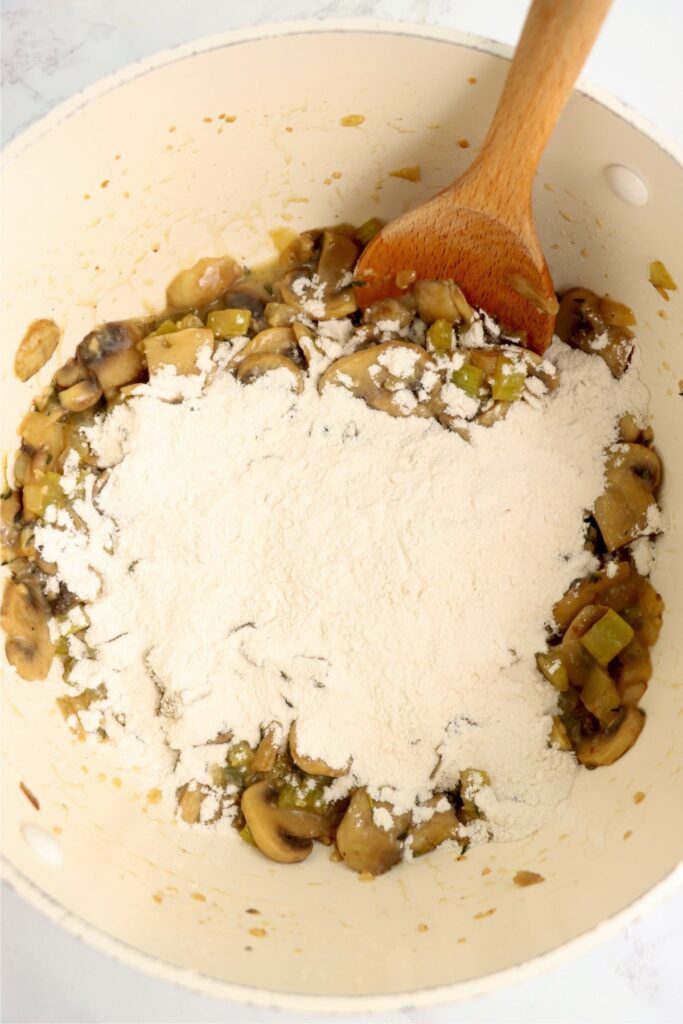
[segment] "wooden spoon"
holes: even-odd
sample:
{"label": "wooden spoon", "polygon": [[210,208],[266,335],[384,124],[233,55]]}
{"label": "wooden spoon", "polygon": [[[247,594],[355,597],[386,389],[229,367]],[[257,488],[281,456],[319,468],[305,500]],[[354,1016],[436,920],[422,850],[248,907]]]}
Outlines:
{"label": "wooden spoon", "polygon": [[[388,224],[367,246],[358,263],[354,277],[366,283],[353,289],[361,309],[383,297],[401,294],[415,280],[453,279],[471,304],[495,316],[506,329],[522,333],[529,347],[542,354],[552,338],[557,303],[552,281],[536,231],[532,211],[532,184],[540,157],[610,6],[611,0],[533,0],[501,97],[481,151],[464,174],[435,197]],[[576,139],[577,161],[581,157],[581,138]]]}

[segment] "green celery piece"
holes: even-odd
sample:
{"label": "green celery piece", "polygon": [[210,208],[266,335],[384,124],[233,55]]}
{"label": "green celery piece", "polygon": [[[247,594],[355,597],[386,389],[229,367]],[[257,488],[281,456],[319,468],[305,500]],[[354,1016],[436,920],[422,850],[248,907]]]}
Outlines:
{"label": "green celery piece", "polygon": [[615,714],[621,704],[621,697],[612,679],[601,666],[596,663],[589,673],[588,678],[581,691],[581,700],[585,707],[604,724],[609,724],[614,720]]}
{"label": "green celery piece", "polygon": [[451,376],[452,382],[472,398],[477,398],[485,376],[484,370],[470,363],[466,362],[458,369],[454,371]]}
{"label": "green celery piece", "polygon": [[453,336],[453,330],[452,325],[448,320],[442,319],[438,319],[431,324],[427,331],[427,337],[436,352],[440,354],[446,354],[451,351]]}
{"label": "green celery piece", "polygon": [[357,231],[357,237],[365,247],[369,243],[382,228],[383,224],[378,218],[372,217],[362,224]]}
{"label": "green celery piece", "polygon": [[615,657],[630,643],[634,636],[634,629],[614,609],[608,609],[606,613],[591,627],[581,639],[582,644],[601,666],[605,666]]}
{"label": "green celery piece", "polygon": [[548,651],[536,655],[537,666],[545,678],[560,692],[566,692],[569,686],[569,681],[567,671],[559,653]]}
{"label": "green celery piece", "polygon": [[247,333],[251,320],[251,311],[246,309],[238,308],[212,311],[207,318],[207,326],[213,331],[215,338],[222,339],[242,336]]}
{"label": "green celery piece", "polygon": [[245,825],[239,832],[241,839],[250,845],[256,847],[256,843],[251,832],[248,825]]}
{"label": "green celery piece", "polygon": [[493,378],[492,393],[493,400],[511,402],[519,399],[524,392],[527,373],[526,364],[505,354],[498,356]]}

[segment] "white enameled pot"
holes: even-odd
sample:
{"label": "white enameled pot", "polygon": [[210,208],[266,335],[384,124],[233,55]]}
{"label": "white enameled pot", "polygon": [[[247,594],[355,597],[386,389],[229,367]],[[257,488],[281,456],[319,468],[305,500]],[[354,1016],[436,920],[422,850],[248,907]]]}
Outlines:
{"label": "white enameled pot", "polygon": [[[680,290],[666,304],[648,281],[649,261],[660,258],[683,286],[683,166],[669,144],[631,112],[592,91],[575,92],[542,161],[534,197],[539,229],[557,287],[579,284],[610,293],[634,308],[657,443],[666,465],[664,496],[670,529],[660,545],[656,582],[667,602],[667,617],[655,658],[655,677],[645,701],[648,723],[636,747],[619,764],[578,777],[568,817],[523,842],[477,848],[459,862],[453,852],[440,851],[365,885],[318,849],[302,866],[282,867],[257,856],[251,848],[165,820],[111,748],[75,742],[54,705],[53,683],[24,683],[7,669],[3,683],[3,839],[6,877],[24,896],[72,932],[129,964],[211,994],[286,1007],[367,1011],[469,996],[551,965],[602,937],[674,880],[683,850],[683,690],[681,533],[683,422],[683,333]],[[210,38],[127,68],[66,103],[11,144],[4,155],[2,448],[11,448],[18,419],[32,396],[96,321],[159,309],[170,276],[199,257],[227,252],[250,263],[269,254],[268,230],[394,216],[443,186],[465,167],[483,136],[507,70],[507,50],[451,32],[353,20],[279,25]],[[65,332],[58,352],[37,379],[22,386],[11,375],[13,350],[29,321],[53,316]],[[511,881],[519,868],[540,872],[546,882],[523,890]],[[423,174],[418,184],[388,176],[391,170],[418,163]],[[343,128],[341,117],[362,113],[363,125]],[[22,781],[40,801],[36,811],[20,788]]]}

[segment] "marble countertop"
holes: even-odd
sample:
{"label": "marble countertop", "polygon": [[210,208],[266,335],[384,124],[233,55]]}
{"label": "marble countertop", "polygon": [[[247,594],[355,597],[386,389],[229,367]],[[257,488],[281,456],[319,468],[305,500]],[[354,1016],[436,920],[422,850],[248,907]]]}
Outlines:
{"label": "marble countertop", "polygon": [[[300,17],[368,16],[450,26],[513,44],[524,18],[526,0],[317,0],[200,0],[115,0],[2,0],[2,140],[6,142],[57,103],[88,84],[130,62],[167,47],[220,30]],[[554,1021],[683,1022],[683,891],[679,890],[599,948],[540,977],[473,1001],[425,1011],[408,1010],[376,1017],[380,1022],[537,1022]],[[168,1022],[183,1021],[285,1022],[321,1019],[238,1006],[203,998],[145,977],[111,961],[62,932],[10,892],[4,890],[2,908],[2,1021]],[[621,97],[683,145],[683,76],[679,43],[683,35],[683,3],[679,0],[619,0],[587,65],[584,77]]]}

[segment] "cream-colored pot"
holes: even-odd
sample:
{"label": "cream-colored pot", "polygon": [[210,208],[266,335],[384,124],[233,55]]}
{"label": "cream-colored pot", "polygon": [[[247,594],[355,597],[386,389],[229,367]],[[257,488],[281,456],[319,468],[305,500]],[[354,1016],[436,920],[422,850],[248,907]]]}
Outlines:
{"label": "cream-colored pot", "polygon": [[[656,674],[646,698],[647,726],[635,749],[613,767],[579,774],[568,817],[523,842],[476,848],[461,860],[442,850],[365,885],[320,848],[300,866],[280,867],[245,846],[164,819],[108,746],[75,742],[55,708],[53,683],[24,683],[7,670],[4,681],[3,806],[7,878],[25,897],[74,933],[126,962],[214,995],[304,1009],[379,1009],[467,996],[556,963],[631,915],[644,896],[674,872],[682,857],[683,581],[679,510],[683,504],[683,432],[681,291],[665,303],[648,281],[648,262],[660,258],[683,287],[683,168],[666,144],[616,103],[579,92],[573,96],[543,160],[534,197],[540,233],[558,289],[576,283],[610,293],[634,307],[657,440],[667,471],[664,495],[671,529],[660,544],[656,582],[667,602],[667,620],[656,653]],[[359,22],[294,24],[215,37],[129,68],[62,106],[7,148],[4,174],[3,447],[11,447],[21,411],[85,332],[100,320],[157,309],[172,273],[202,256],[228,252],[251,263],[270,254],[269,229],[395,216],[460,173],[479,146],[506,73],[507,61],[496,47],[452,33]],[[53,316],[65,330],[61,348],[36,381],[20,386],[10,372],[13,350],[30,320]],[[519,868],[540,872],[546,882],[522,890],[511,880]],[[646,192],[605,169],[615,163],[638,171]],[[388,176],[392,170],[417,163],[422,169],[418,184]],[[361,126],[343,127],[339,120],[350,113],[365,116]],[[41,804],[37,811],[19,787],[24,782]]]}

